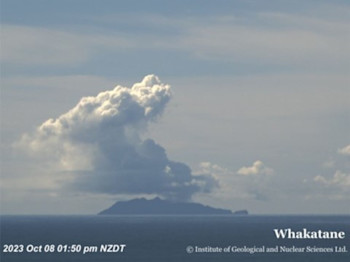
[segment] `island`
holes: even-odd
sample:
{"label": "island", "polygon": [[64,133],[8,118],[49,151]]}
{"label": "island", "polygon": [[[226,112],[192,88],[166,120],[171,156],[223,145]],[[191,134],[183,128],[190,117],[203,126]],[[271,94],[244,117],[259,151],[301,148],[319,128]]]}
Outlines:
{"label": "island", "polygon": [[249,213],[245,210],[232,213],[232,211],[225,209],[215,208],[197,203],[183,202],[175,202],[168,200],[164,200],[157,197],[156,198],[148,200],[144,198],[133,199],[128,201],[123,201],[117,202],[113,205],[107,209],[100,212],[99,215],[230,215],[234,214],[241,215],[245,215]]}

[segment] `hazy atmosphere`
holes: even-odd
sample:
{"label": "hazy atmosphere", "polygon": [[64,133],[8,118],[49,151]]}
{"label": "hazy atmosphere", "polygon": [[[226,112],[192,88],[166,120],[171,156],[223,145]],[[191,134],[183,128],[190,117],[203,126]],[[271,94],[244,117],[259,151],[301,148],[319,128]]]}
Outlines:
{"label": "hazy atmosphere", "polygon": [[55,1],[33,0],[1,0],[1,214],[96,214],[116,201],[141,197],[152,198],[156,196],[176,201],[189,201],[232,210],[246,209],[255,214],[349,214],[350,188],[350,5],[348,1],[260,1],[256,0],[236,1],[157,1],[67,0]]}

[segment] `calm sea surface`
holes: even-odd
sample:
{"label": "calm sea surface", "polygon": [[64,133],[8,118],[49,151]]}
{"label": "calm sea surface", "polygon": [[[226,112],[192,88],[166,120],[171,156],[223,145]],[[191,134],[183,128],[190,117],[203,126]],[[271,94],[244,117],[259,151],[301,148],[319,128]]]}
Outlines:
{"label": "calm sea surface", "polygon": [[[350,261],[350,216],[258,216],[251,215],[247,216],[1,216],[1,233],[0,237],[1,247],[0,262],[17,261],[63,261],[137,261],[156,262],[211,261],[215,262],[228,261]],[[295,231],[305,228],[311,231],[344,231],[346,235],[345,239],[330,240],[322,239],[276,239],[273,229],[284,229],[289,228]]]}

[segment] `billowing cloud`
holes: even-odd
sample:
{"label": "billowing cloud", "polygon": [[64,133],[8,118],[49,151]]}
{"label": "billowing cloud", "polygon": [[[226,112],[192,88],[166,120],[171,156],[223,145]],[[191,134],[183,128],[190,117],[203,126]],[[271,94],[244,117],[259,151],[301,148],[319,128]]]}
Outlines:
{"label": "billowing cloud", "polygon": [[254,162],[252,166],[246,167],[245,166],[241,168],[237,171],[237,174],[242,175],[262,175],[260,174],[267,175],[272,175],[274,171],[273,170],[273,169],[266,166],[265,166],[263,162],[259,160],[258,160]]}
{"label": "billowing cloud", "polygon": [[52,171],[58,178],[63,187],[86,192],[114,194],[155,194],[177,200],[189,200],[194,193],[201,191],[209,192],[216,185],[214,177],[202,175],[193,175],[190,168],[185,164],[169,160],[164,148],[151,139],[141,139],[141,134],[146,130],[149,123],[157,119],[162,113],[171,97],[170,86],[162,83],[156,75],[148,75],[139,83],[134,84],[131,88],[116,86],[113,90],[102,92],[94,97],[83,97],[77,105],[66,113],[55,119],[49,119],[37,128],[33,134],[24,134],[18,145],[29,155],[51,164]]}
{"label": "billowing cloud", "polygon": [[343,148],[338,149],[338,153],[343,155],[347,155],[350,156],[350,144],[348,145]]}

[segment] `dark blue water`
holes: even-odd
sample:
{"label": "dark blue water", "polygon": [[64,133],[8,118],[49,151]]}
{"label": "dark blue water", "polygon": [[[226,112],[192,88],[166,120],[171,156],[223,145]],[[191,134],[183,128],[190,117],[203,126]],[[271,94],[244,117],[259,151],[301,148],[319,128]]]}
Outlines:
{"label": "dark blue water", "polygon": [[[350,261],[350,216],[1,216],[1,262],[16,261],[139,261],[159,262],[206,261],[330,261]],[[346,235],[345,239],[276,239],[273,229],[291,228],[296,231],[305,228],[309,230],[338,231],[344,231]],[[333,252],[281,252],[281,247],[294,248],[327,248]],[[265,247],[265,252],[250,253],[245,251],[239,252],[232,252],[233,245],[242,248]],[[222,248],[222,252],[195,252],[195,247],[206,248]],[[104,244],[111,244],[115,252],[106,252],[100,249]],[[340,250],[345,246],[348,252],[335,252],[336,246]],[[267,252],[266,248],[277,248],[278,252]],[[121,253],[121,248],[123,244],[127,245]],[[13,252],[3,252],[6,248]]]}

